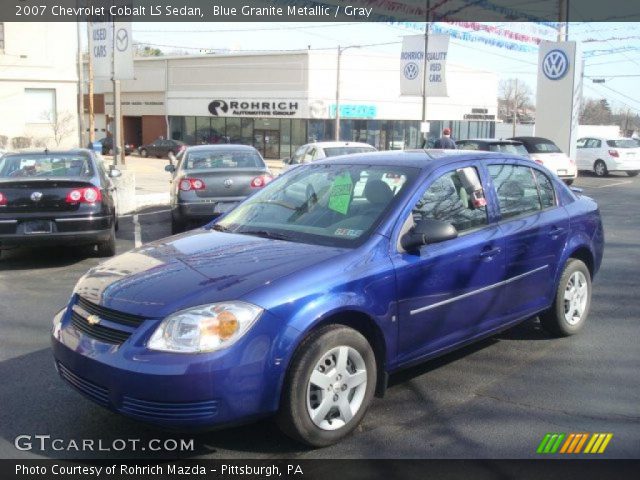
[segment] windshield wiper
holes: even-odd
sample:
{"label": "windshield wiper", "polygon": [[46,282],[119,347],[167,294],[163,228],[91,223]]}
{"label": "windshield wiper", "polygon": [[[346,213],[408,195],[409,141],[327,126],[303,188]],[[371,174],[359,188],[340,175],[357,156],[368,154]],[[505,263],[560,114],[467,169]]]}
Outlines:
{"label": "windshield wiper", "polygon": [[266,238],[282,240],[292,240],[292,236],[286,234],[264,230],[247,230],[243,231],[239,231],[234,233],[256,236]]}

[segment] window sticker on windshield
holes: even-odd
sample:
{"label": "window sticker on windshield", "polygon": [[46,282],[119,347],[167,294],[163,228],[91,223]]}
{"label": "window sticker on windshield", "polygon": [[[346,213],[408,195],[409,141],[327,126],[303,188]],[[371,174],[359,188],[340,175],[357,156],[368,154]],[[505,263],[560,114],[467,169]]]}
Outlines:
{"label": "window sticker on windshield", "polygon": [[347,214],[351,202],[353,185],[351,176],[347,171],[334,179],[331,188],[328,206],[329,209],[345,215]]}
{"label": "window sticker on windshield", "polygon": [[339,228],[335,230],[334,235],[337,236],[345,236],[355,238],[355,237],[359,237],[363,232],[363,230],[355,229],[351,229]]}

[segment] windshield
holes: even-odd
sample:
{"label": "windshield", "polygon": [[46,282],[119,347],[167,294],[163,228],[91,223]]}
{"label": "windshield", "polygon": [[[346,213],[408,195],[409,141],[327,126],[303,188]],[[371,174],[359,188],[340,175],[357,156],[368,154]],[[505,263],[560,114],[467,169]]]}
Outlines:
{"label": "windshield", "polygon": [[215,150],[187,152],[184,162],[184,170],[201,169],[215,169],[222,168],[226,169],[233,168],[262,168],[266,166],[257,152],[242,150],[219,150]]}
{"label": "windshield", "polygon": [[332,157],[342,155],[371,152],[375,152],[377,150],[373,147],[357,146],[344,146],[342,147],[325,147],[324,150],[326,157]]}
{"label": "windshield", "polygon": [[554,143],[550,142],[536,142],[531,145],[532,149],[532,153],[561,153],[561,151]]}
{"label": "windshield", "polygon": [[524,156],[528,156],[528,153],[524,145],[520,144],[489,144],[489,151],[506,153],[520,155]]}
{"label": "windshield", "polygon": [[220,230],[299,242],[333,246],[356,246],[365,241],[398,196],[415,178],[419,169],[406,167],[329,164],[313,164],[308,166],[296,168],[281,176],[218,221],[214,228]]}
{"label": "windshield", "polygon": [[71,154],[21,154],[4,156],[0,160],[0,178],[43,177],[90,177],[94,174],[89,157],[83,153]]}
{"label": "windshield", "polygon": [[608,140],[606,144],[610,147],[619,148],[638,148],[638,143],[632,139],[622,139],[618,140]]}

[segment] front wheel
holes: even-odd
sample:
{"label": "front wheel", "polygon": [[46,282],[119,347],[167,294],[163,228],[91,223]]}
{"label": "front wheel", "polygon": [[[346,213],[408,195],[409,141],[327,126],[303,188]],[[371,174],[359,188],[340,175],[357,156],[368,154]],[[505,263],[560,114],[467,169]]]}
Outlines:
{"label": "front wheel", "polygon": [[626,172],[629,177],[633,177],[637,176],[640,172],[638,171],[626,171]]}
{"label": "front wheel", "polygon": [[139,151],[141,157],[146,158],[148,157],[148,151],[145,149],[141,149],[140,152]]}
{"label": "front wheel", "polygon": [[595,175],[599,177],[603,177],[608,175],[608,169],[605,162],[601,160],[597,160],[594,165],[594,171]]}
{"label": "front wheel", "polygon": [[575,334],[583,327],[589,312],[592,286],[590,273],[587,267],[581,260],[570,258],[565,267],[560,279],[553,305],[539,317],[543,327],[550,333],[556,336],[569,336]]}
{"label": "front wheel", "polygon": [[574,179],[565,179],[564,182],[567,186],[571,186],[574,182]]}
{"label": "front wheel", "polygon": [[366,338],[353,329],[339,325],[330,325],[319,329],[302,342],[292,360],[283,389],[281,404],[277,419],[279,427],[289,436],[298,441],[314,447],[323,447],[337,443],[352,432],[363,418],[375,392],[377,374],[375,354]]}

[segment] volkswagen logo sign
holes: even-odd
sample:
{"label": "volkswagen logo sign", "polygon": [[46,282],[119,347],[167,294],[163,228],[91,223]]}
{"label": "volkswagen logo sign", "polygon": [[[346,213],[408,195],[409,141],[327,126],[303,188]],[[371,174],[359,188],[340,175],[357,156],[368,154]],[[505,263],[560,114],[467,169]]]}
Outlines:
{"label": "volkswagen logo sign", "polygon": [[413,80],[418,77],[419,72],[419,68],[417,64],[413,62],[408,62],[405,66],[403,70],[403,73],[405,77],[409,80]]}
{"label": "volkswagen logo sign", "polygon": [[233,180],[229,178],[224,181],[224,185],[226,188],[230,188],[233,184]]}
{"label": "volkswagen logo sign", "polygon": [[34,202],[38,202],[42,199],[43,195],[42,192],[36,192],[38,191],[31,193],[30,199]]}
{"label": "volkswagen logo sign", "polygon": [[564,77],[567,73],[569,69],[569,61],[567,56],[564,51],[555,49],[548,52],[545,56],[542,62],[542,69],[545,76],[551,80],[558,80]]}

